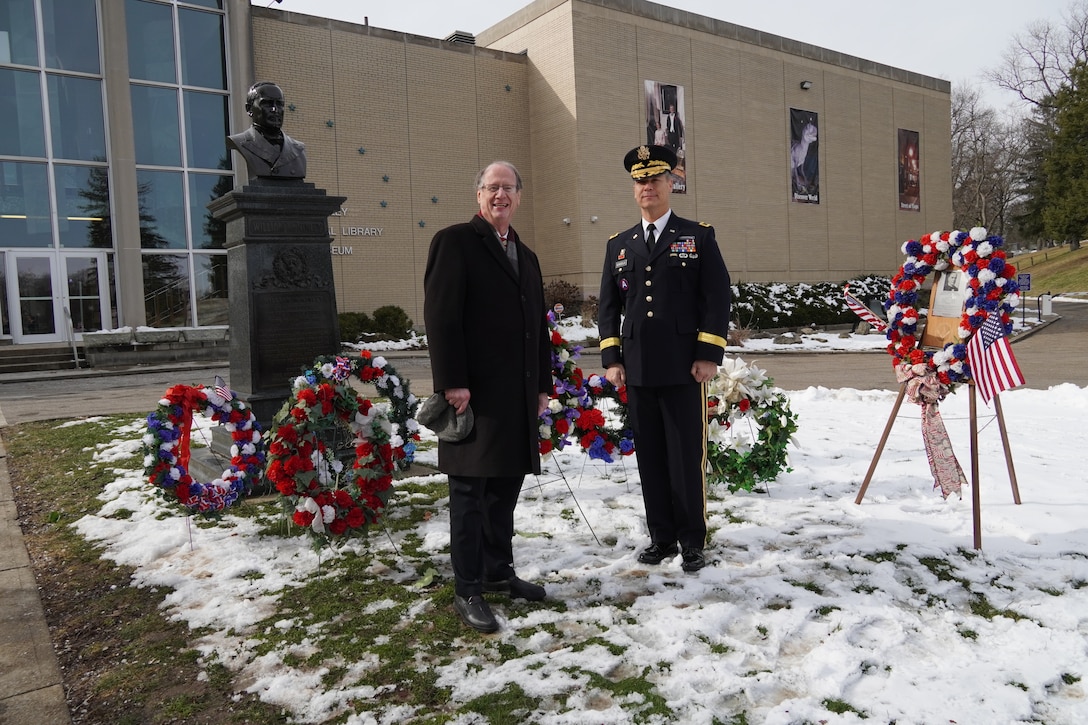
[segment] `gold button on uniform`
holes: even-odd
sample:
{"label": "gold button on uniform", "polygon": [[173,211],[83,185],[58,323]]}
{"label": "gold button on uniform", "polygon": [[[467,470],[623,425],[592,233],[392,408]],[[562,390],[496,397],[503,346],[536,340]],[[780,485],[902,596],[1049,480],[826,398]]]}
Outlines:
{"label": "gold button on uniform", "polygon": [[653,301],[653,297],[651,295],[647,295],[645,299],[648,303]]}
{"label": "gold button on uniform", "polygon": [[654,315],[653,311],[651,310],[647,312],[647,317],[648,317],[652,318]]}

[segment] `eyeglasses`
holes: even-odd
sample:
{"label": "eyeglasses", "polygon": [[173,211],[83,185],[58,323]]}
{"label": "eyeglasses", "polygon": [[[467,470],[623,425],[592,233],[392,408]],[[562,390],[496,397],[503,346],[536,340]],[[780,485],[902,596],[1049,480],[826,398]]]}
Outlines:
{"label": "eyeglasses", "polygon": [[500,189],[508,194],[512,194],[519,189],[513,185],[504,185],[490,184],[481,186],[481,189],[493,194],[498,192]]}

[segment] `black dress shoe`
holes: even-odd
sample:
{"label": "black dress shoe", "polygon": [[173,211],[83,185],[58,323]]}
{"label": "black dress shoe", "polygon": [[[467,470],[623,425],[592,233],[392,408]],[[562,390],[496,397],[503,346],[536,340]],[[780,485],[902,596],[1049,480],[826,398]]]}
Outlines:
{"label": "black dress shoe", "polygon": [[464,597],[454,595],[454,607],[464,623],[470,627],[484,633],[491,633],[499,630],[499,625],[483,597],[479,595]]}
{"label": "black dress shoe", "polygon": [[683,550],[682,555],[682,570],[686,572],[695,572],[705,567],[706,561],[702,549],[688,548]]}
{"label": "black dress shoe", "polygon": [[653,543],[639,554],[638,561],[642,563],[656,565],[661,563],[664,559],[673,557],[679,552],[676,543],[665,545],[657,543]]}
{"label": "black dress shoe", "polygon": [[545,598],[546,592],[544,587],[534,583],[528,582],[515,576],[507,580],[487,581],[483,583],[483,591],[509,594],[509,598],[518,598],[530,601],[540,601]]}

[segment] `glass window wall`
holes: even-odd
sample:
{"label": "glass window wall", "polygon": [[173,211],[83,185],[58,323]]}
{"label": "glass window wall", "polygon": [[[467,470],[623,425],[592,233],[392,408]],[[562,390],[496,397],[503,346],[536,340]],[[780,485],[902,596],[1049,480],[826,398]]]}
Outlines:
{"label": "glass window wall", "polygon": [[4,132],[0,134],[0,155],[45,158],[45,140],[40,81],[39,74],[33,71],[23,71],[0,67],[0,108],[11,109],[4,121]]}
{"label": "glass window wall", "polygon": [[109,249],[113,246],[111,226],[108,173],[105,167],[59,165],[55,165],[55,181],[58,209],[58,233],[60,246],[68,248],[88,248]]}
{"label": "glass window wall", "polygon": [[189,167],[213,169],[222,169],[229,168],[229,156],[226,145],[228,122],[227,95],[184,91],[187,161]]}
{"label": "glass window wall", "polygon": [[227,255],[193,254],[195,273],[197,325],[228,325]]}
{"label": "glass window wall", "polygon": [[145,249],[183,249],[187,247],[186,240],[183,177],[182,172],[137,170],[137,182],[139,201],[141,237],[141,247]]}
{"label": "glass window wall", "polygon": [[131,88],[132,108],[136,156],[136,162],[140,164],[160,166],[181,166],[180,134],[177,101],[177,90],[170,88],[153,87],[133,84]]}
{"label": "glass window wall", "polygon": [[30,247],[39,248],[52,246],[52,231],[50,223],[48,185],[46,164],[5,161],[0,161],[0,237],[4,247]]}
{"label": "glass window wall", "polygon": [[225,56],[223,25],[223,15],[193,10],[179,9],[178,14],[180,30],[180,38],[183,85],[219,89],[226,89],[225,64],[221,61]]}
{"label": "glass window wall", "polygon": [[126,0],[126,26],[129,63],[129,78],[167,83],[177,83],[175,60],[172,10],[169,5],[138,0]]}
{"label": "glass window wall", "polygon": [[189,173],[189,207],[191,230],[194,249],[225,249],[225,223],[214,218],[208,209],[207,204],[232,190],[233,186],[233,176],[220,175]]}
{"label": "glass window wall", "polygon": [[45,49],[45,64],[47,68],[94,74],[100,73],[99,36],[96,0],[41,0]]}
{"label": "glass window wall", "polygon": [[143,274],[146,324],[153,327],[181,327],[193,325],[190,301],[189,255],[143,254]]}
{"label": "glass window wall", "polygon": [[50,115],[50,126],[53,146],[52,150],[54,158],[104,162],[106,158],[104,117],[102,103],[101,80],[48,74],[47,79]]}
{"label": "glass window wall", "polygon": [[36,32],[33,0],[0,0],[0,63],[38,66],[37,36]]}

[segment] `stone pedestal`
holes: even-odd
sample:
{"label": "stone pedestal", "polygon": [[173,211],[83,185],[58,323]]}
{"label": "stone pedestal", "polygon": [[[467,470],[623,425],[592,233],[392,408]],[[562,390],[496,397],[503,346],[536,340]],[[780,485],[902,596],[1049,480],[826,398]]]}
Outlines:
{"label": "stone pedestal", "polygon": [[262,428],[267,430],[273,417],[289,395],[291,381],[318,356],[337,354],[341,349],[327,218],[341,207],[347,197],[333,196],[302,180],[258,179],[213,201],[208,206],[214,217],[227,223],[230,346],[230,387],[251,405]]}

